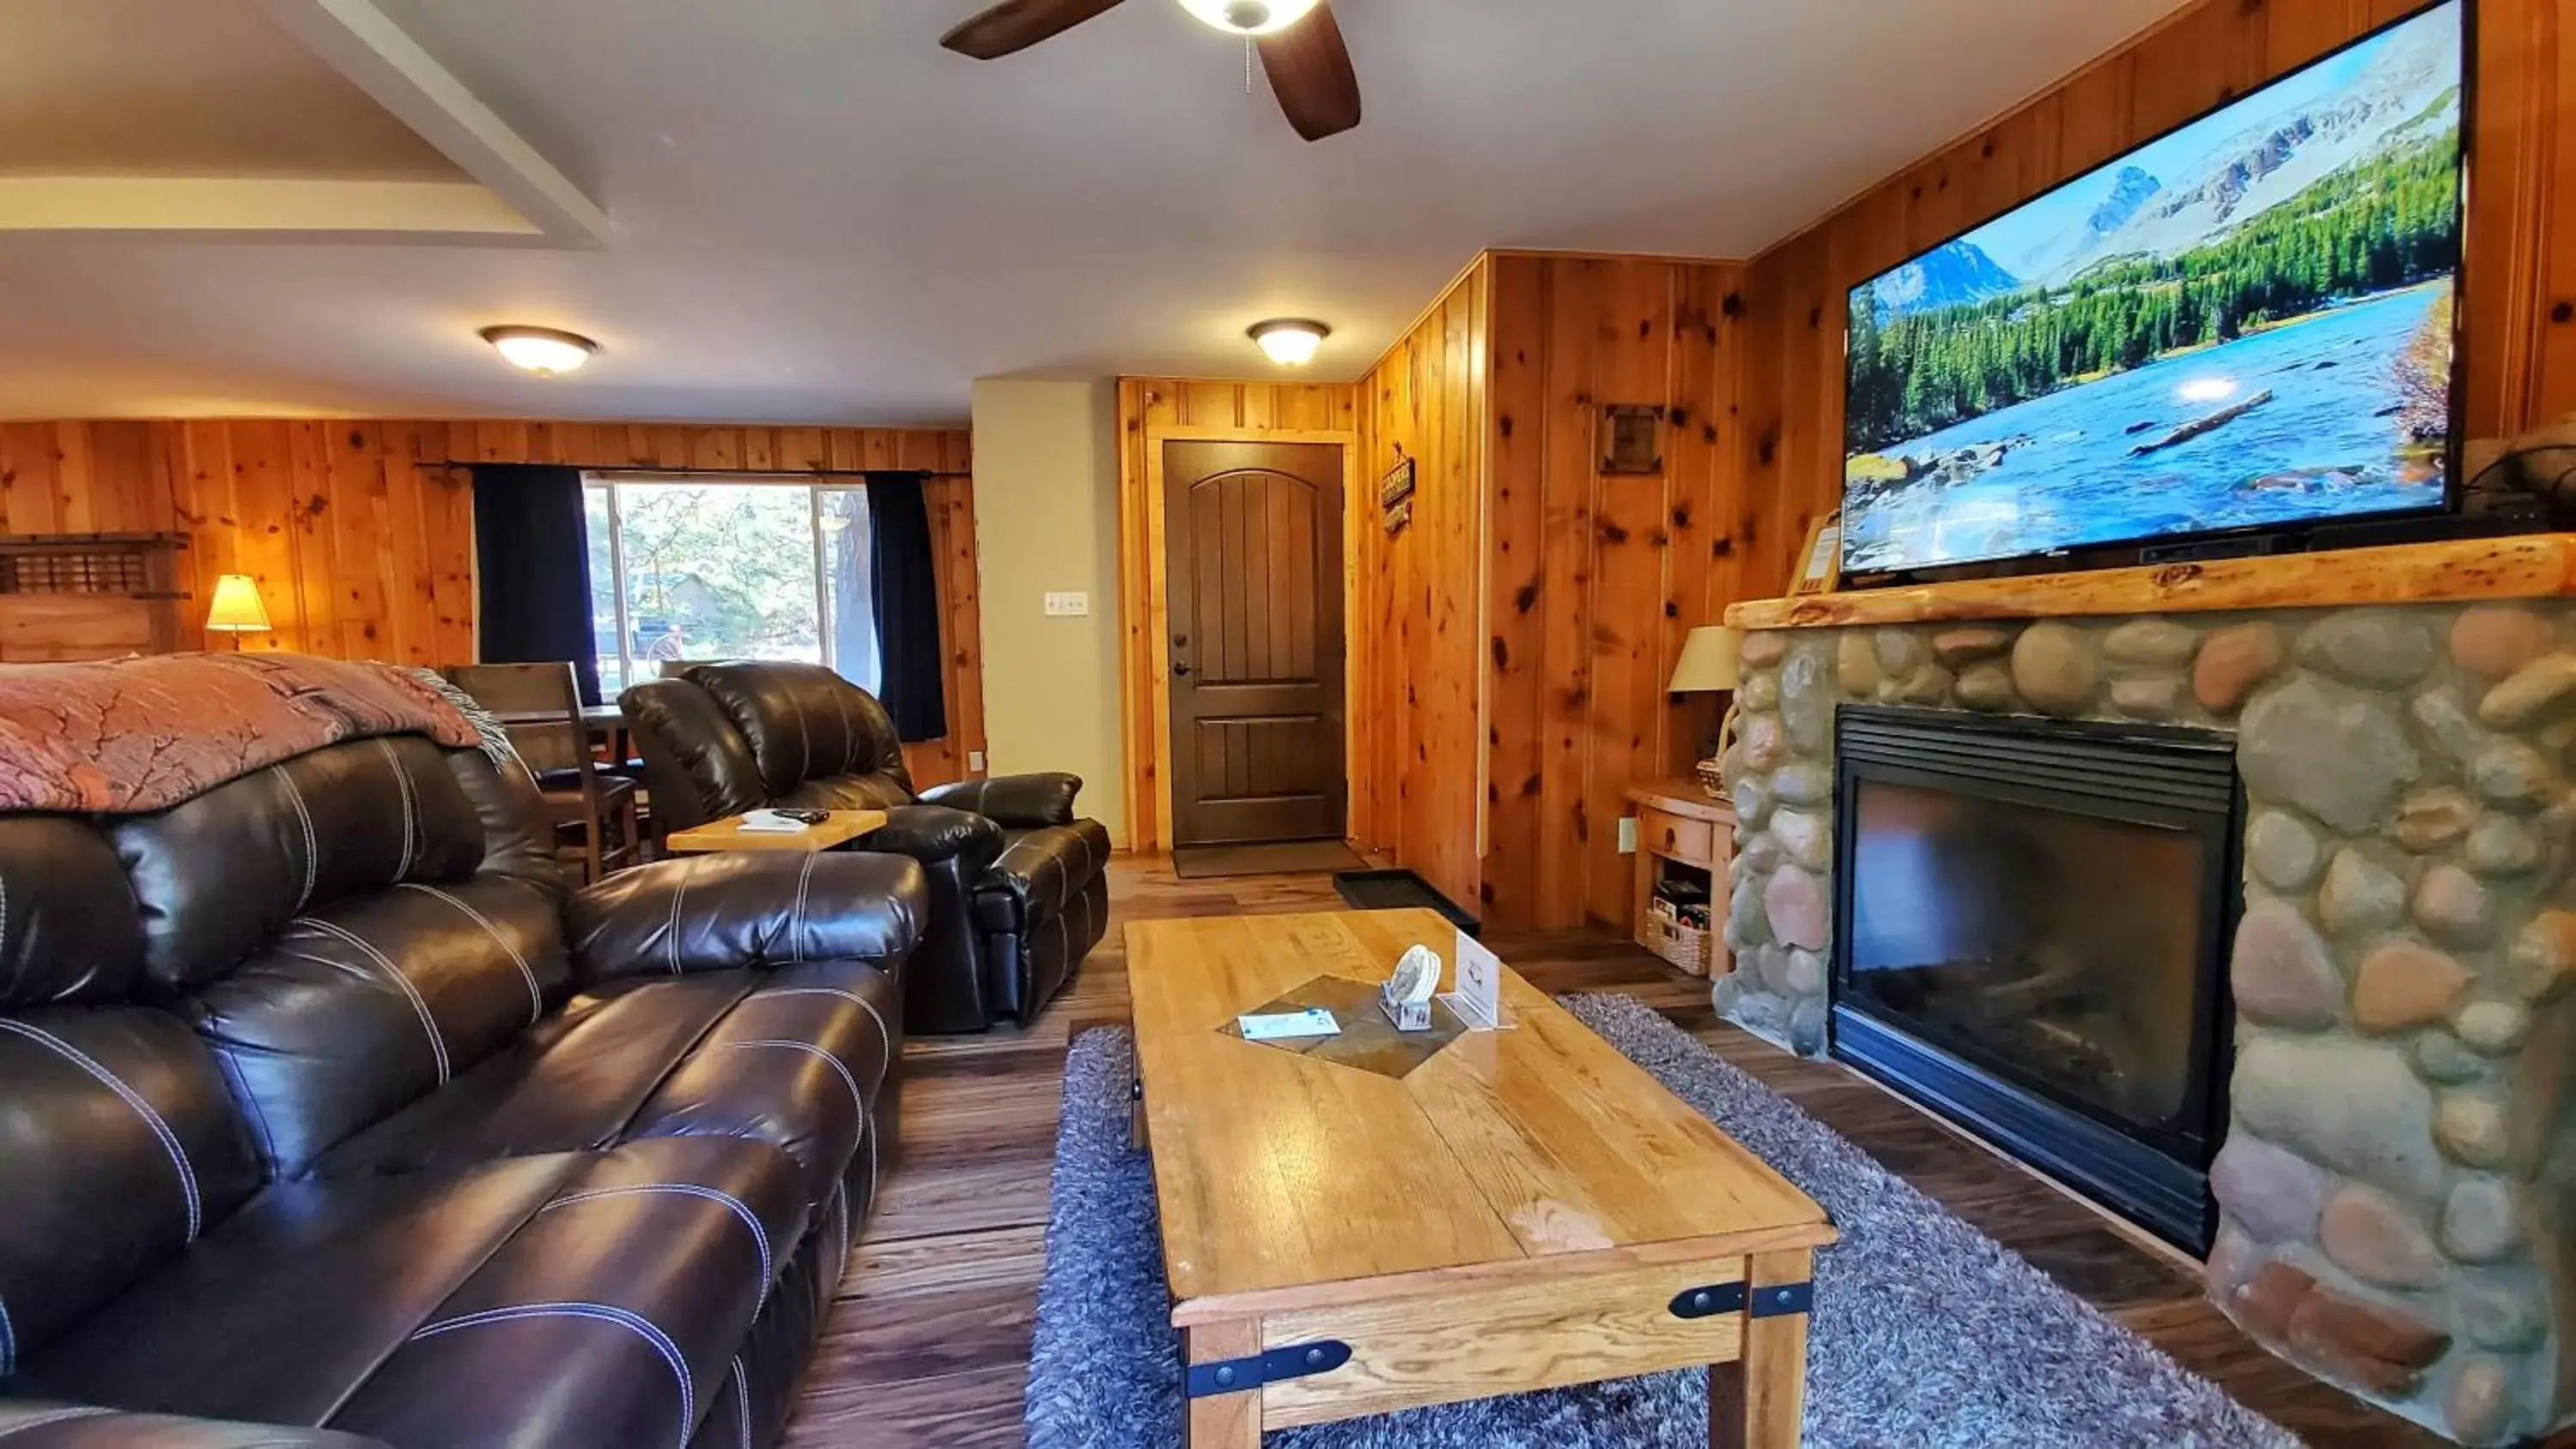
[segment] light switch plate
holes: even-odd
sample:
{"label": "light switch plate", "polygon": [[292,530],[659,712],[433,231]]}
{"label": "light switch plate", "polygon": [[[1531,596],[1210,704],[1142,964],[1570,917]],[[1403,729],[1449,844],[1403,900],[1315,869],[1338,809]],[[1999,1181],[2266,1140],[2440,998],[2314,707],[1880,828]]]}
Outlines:
{"label": "light switch plate", "polygon": [[1636,816],[1624,816],[1618,821],[1617,842],[1618,854],[1629,855],[1636,853],[1639,843],[1639,822]]}
{"label": "light switch plate", "polygon": [[1044,614],[1051,617],[1085,617],[1090,613],[1087,592],[1068,592],[1050,591],[1044,595]]}
{"label": "light switch plate", "polygon": [[986,768],[984,751],[969,751],[968,765],[970,772],[981,773]]}

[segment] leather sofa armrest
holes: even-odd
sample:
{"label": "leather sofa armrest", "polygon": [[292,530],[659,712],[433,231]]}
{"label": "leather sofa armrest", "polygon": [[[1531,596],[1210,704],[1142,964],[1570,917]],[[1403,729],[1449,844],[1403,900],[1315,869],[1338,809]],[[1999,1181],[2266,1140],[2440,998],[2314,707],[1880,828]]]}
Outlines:
{"label": "leather sofa armrest", "polygon": [[928,884],[920,865],[899,855],[835,852],[803,853],[733,852],[665,861],[618,873],[572,896],[566,915],[575,977],[584,983],[646,975],[717,971],[818,960],[860,959],[895,973],[919,940],[929,918]]}
{"label": "leather sofa armrest", "polygon": [[940,805],[897,806],[887,811],[887,824],[856,842],[853,848],[873,852],[889,852],[929,864],[957,858],[963,879],[974,880],[998,858],[1007,842],[999,825],[986,816]]}
{"label": "leather sofa armrest", "polygon": [[1062,772],[1042,772],[954,782],[923,791],[919,797],[924,803],[943,805],[980,814],[1006,826],[1028,828],[1072,824],[1075,801],[1083,782],[1078,775]]}
{"label": "leather sofa armrest", "polygon": [[137,1414],[81,1405],[23,1400],[0,1400],[0,1436],[13,1449],[388,1449],[380,1441],[330,1430],[225,1422],[164,1415]]}

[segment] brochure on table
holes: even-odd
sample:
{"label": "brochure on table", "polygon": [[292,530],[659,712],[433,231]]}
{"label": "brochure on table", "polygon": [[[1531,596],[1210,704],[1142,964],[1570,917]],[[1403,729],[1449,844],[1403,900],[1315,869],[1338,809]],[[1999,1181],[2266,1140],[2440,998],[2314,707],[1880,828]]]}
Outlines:
{"label": "brochure on table", "polygon": [[1455,934],[1452,960],[1455,966],[1455,989],[1439,998],[1463,1023],[1475,1030],[1507,1029],[1510,1024],[1503,1019],[1500,995],[1502,964],[1493,952],[1462,930]]}

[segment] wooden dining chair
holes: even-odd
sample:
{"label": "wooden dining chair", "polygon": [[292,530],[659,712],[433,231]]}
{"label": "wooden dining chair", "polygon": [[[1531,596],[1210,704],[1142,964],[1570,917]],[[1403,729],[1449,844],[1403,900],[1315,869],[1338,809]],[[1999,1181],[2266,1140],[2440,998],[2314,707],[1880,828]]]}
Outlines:
{"label": "wooden dining chair", "polygon": [[611,871],[642,863],[645,837],[639,818],[636,782],[602,771],[596,762],[572,666],[563,662],[449,665],[440,672],[494,715],[536,778],[554,827],[557,863],[581,869],[584,884],[595,883]]}

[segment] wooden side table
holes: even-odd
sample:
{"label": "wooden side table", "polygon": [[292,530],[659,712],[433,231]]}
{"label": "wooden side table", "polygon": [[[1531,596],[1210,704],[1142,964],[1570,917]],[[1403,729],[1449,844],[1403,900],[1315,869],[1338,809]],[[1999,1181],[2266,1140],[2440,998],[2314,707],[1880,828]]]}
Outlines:
{"label": "wooden side table", "polygon": [[834,810],[829,820],[796,832],[752,832],[741,829],[742,815],[731,816],[689,829],[672,832],[665,841],[665,849],[672,854],[710,853],[739,850],[818,852],[828,850],[872,833],[886,824],[888,817],[883,810]]}
{"label": "wooden side table", "polygon": [[1731,957],[1725,945],[1723,919],[1736,818],[1731,802],[1709,798],[1695,777],[1680,777],[1632,784],[1625,795],[1638,809],[1639,830],[1634,879],[1632,930],[1640,945],[1646,945],[1647,906],[1666,861],[1703,870],[1710,875],[1711,927],[1705,962],[1706,974],[1713,978],[1731,973]]}

